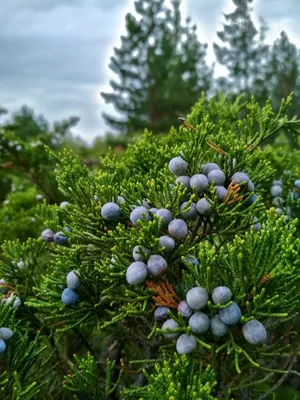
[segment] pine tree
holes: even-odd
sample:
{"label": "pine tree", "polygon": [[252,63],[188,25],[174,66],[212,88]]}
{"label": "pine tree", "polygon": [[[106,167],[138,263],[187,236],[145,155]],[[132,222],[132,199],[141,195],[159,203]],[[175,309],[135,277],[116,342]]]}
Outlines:
{"label": "pine tree", "polygon": [[264,43],[265,35],[267,28],[262,20],[259,30],[255,26],[251,18],[251,12],[252,10],[250,6],[253,0],[232,0],[236,8],[234,12],[224,15],[226,21],[223,25],[222,31],[217,32],[218,37],[224,43],[221,45],[214,43],[213,45],[216,57],[219,63],[227,68],[229,77],[220,79],[221,89],[233,94],[245,93],[246,95],[255,93],[257,98],[265,96],[260,92],[263,81],[268,51],[268,46]]}
{"label": "pine tree", "polygon": [[168,8],[163,0],[137,0],[135,4],[135,11],[142,18],[138,19],[131,14],[127,14],[126,19],[127,36],[121,36],[122,46],[114,49],[115,54],[111,59],[110,67],[113,72],[118,75],[118,80],[111,81],[112,93],[101,93],[105,101],[114,105],[117,111],[123,115],[123,120],[119,120],[112,116],[104,114],[104,118],[110,126],[122,133],[134,133],[146,128],[155,133],[168,131],[170,121],[175,120],[177,116],[184,115],[189,112],[191,107],[198,99],[202,91],[207,91],[210,87],[212,72],[205,63],[206,45],[199,43],[196,33],[196,28],[188,18],[186,24],[182,24],[178,0],[172,1],[172,7]]}

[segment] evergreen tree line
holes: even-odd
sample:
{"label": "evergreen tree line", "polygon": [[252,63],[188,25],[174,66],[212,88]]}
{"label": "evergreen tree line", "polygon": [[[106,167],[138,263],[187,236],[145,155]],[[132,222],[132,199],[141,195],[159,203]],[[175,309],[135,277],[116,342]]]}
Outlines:
{"label": "evergreen tree line", "polygon": [[183,23],[180,10],[180,0],[173,0],[169,8],[164,0],[139,0],[135,2],[136,17],[130,13],[126,15],[126,35],[121,37],[121,46],[115,49],[110,61],[110,68],[118,78],[110,82],[112,92],[101,94],[105,102],[113,104],[116,110],[122,115],[121,119],[104,113],[103,116],[108,125],[121,134],[129,134],[146,128],[155,133],[165,133],[176,118],[190,112],[191,107],[200,97],[203,91],[209,96],[213,96],[220,92],[234,98],[242,93],[248,98],[253,94],[261,105],[271,96],[275,109],[279,109],[281,99],[294,91],[294,99],[289,115],[299,114],[300,96],[300,68],[299,49],[289,39],[284,30],[271,46],[266,43],[267,24],[261,19],[259,26],[255,26],[252,17],[253,0],[232,0],[236,8],[232,13],[224,14],[224,22],[221,30],[216,33],[221,44],[213,43],[217,63],[227,68],[227,76],[214,78],[214,66],[209,66],[206,61],[207,45],[199,41],[196,31],[196,26],[189,17]]}

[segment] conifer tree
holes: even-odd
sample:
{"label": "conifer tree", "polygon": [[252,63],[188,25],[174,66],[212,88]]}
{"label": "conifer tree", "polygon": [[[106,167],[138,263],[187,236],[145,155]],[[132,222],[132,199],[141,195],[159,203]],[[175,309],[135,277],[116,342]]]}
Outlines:
{"label": "conifer tree", "polygon": [[114,55],[111,59],[110,67],[113,72],[118,75],[118,80],[111,81],[112,93],[101,93],[105,101],[113,104],[117,111],[122,114],[123,119],[118,119],[113,116],[104,114],[105,119],[109,125],[121,133],[134,133],[146,128],[155,133],[166,132],[169,127],[169,122],[178,116],[186,114],[199,97],[202,91],[207,91],[210,87],[212,72],[205,62],[206,50],[206,45],[199,43],[196,33],[196,28],[188,18],[186,24],[182,24],[178,0],[173,0],[171,8],[166,7],[165,0],[137,0],[135,4],[135,10],[139,18],[127,13],[126,20],[127,35],[121,37],[121,47],[114,49]]}

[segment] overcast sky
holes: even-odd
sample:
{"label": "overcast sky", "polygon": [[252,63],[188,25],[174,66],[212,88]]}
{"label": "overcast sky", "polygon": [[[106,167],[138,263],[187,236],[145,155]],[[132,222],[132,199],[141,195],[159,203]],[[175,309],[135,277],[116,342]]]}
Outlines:
{"label": "overcast sky", "polygon": [[[50,122],[74,115],[80,116],[81,120],[74,132],[89,142],[94,138],[105,133],[107,129],[101,115],[102,111],[112,112],[112,106],[105,105],[100,95],[100,91],[109,90],[109,79],[115,76],[108,69],[109,58],[113,53],[113,46],[120,45],[119,38],[125,31],[124,18],[126,13],[133,11],[134,0],[1,0],[0,17],[0,105],[12,112],[25,103],[34,109],[38,113],[42,113]],[[255,0],[255,14],[263,16],[270,28],[267,41],[272,42],[282,30],[286,31],[293,42],[300,45],[300,0]],[[231,0],[182,0],[182,12],[184,16],[191,16],[192,20],[197,23],[200,41],[209,43],[208,62],[213,62],[212,42],[217,40],[215,33],[223,21],[222,12],[230,12],[233,8]],[[217,68],[217,74],[222,74],[222,68]]]}

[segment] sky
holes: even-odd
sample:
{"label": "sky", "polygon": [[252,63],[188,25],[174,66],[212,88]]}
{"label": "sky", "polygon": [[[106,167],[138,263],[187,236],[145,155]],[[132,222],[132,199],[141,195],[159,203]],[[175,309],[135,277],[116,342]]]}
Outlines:
{"label": "sky", "polygon": [[[109,130],[100,114],[104,111],[109,113],[114,112],[113,105],[106,105],[100,95],[100,91],[110,91],[109,80],[115,77],[108,67],[109,60],[113,53],[113,46],[120,46],[120,36],[125,33],[125,14],[134,10],[134,0],[1,0],[0,25],[0,105],[13,112],[25,104],[33,108],[37,114],[43,114],[45,118],[51,122],[76,115],[82,118],[73,132],[89,143],[97,136],[102,136]],[[263,16],[270,28],[267,38],[267,42],[273,42],[282,30],[286,31],[291,41],[297,44],[300,40],[300,0],[254,0],[254,20],[258,21],[258,16]],[[182,0],[181,10],[184,17],[190,16],[197,25],[200,42],[208,42],[208,53],[207,60],[209,64],[215,61],[211,43],[217,41],[216,32],[221,26],[223,19],[222,13],[231,12],[234,8],[231,0]],[[217,67],[216,74],[221,76],[225,72],[221,67]]]}

